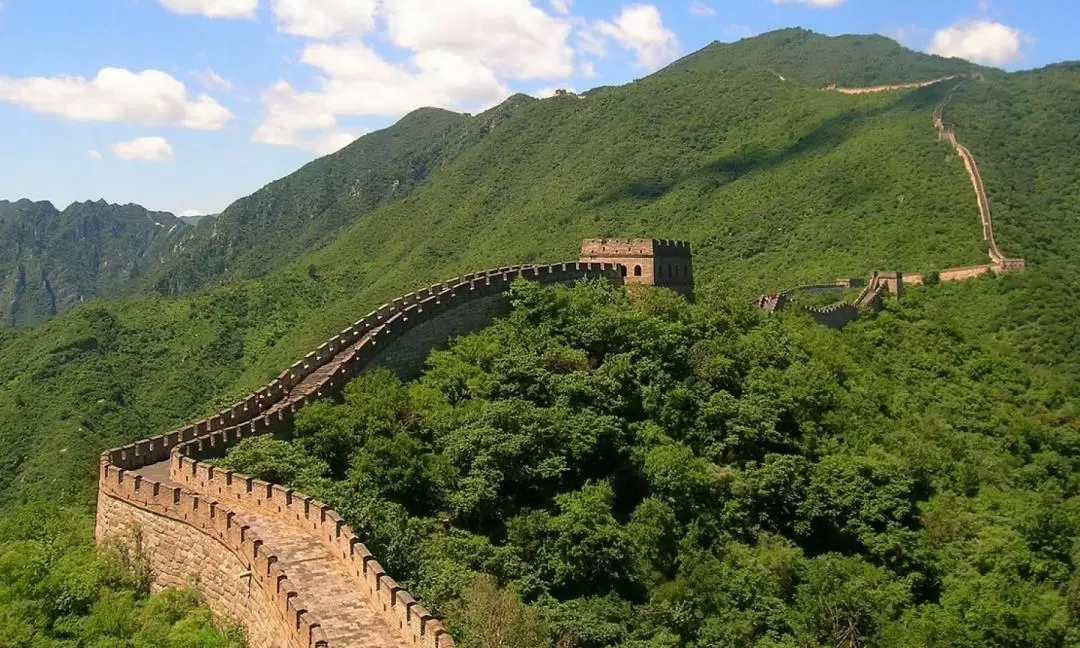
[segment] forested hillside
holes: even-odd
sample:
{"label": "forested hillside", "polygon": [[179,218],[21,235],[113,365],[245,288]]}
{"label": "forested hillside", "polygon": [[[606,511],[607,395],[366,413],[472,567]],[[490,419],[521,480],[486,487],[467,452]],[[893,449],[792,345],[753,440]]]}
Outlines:
{"label": "forested hillside", "polygon": [[795,313],[770,318],[743,303],[706,294],[692,307],[666,291],[627,296],[603,282],[566,289],[521,283],[511,290],[514,311],[507,319],[432,356],[423,378],[405,385],[387,370],[365,374],[347,387],[342,404],[317,404],[301,411],[294,442],[261,437],[239,443],[222,463],[245,474],[289,485],[329,503],[342,514],[399,582],[439,612],[465,645],[531,648],[560,645],[584,648],[666,646],[1064,646],[1080,640],[1080,577],[1074,550],[1080,540],[1080,438],[1068,379],[1046,375],[963,330],[955,318],[976,304],[938,310],[944,302],[979,301],[991,278],[965,291],[938,285],[919,290],[898,306],[836,334]]}
{"label": "forested hillside", "polygon": [[34,202],[25,199],[14,202],[0,200],[0,325],[7,327],[33,325],[84,301],[101,295],[114,296],[119,289],[172,254],[172,246],[180,240],[187,226],[170,213],[149,211],[137,205],[111,205],[103,201],[74,203],[61,212],[48,202]]}
{"label": "forested hillside", "polygon": [[309,163],[300,170],[229,206],[221,215],[202,223],[182,242],[172,260],[144,283],[165,294],[188,292],[217,281],[246,279],[261,276],[333,240],[342,230],[384,204],[404,198],[431,175],[513,115],[517,107],[533,99],[519,95],[475,118],[438,109],[422,108],[404,117],[394,126],[365,136],[338,152]]}
{"label": "forested hillside", "polygon": [[[71,533],[48,521],[64,517],[77,526],[89,520],[98,451],[161,431],[231,402],[388,297],[459,273],[508,263],[573,260],[583,236],[683,237],[694,244],[696,279],[737,322],[716,323],[709,314],[637,313],[624,303],[617,312],[647,328],[675,319],[695,344],[730,325],[747,357],[716,349],[714,372],[731,371],[731,387],[821,407],[795,411],[779,428],[741,427],[730,443],[760,433],[765,454],[716,458],[685,484],[675,473],[666,505],[650,513],[668,554],[702,565],[699,573],[643,563],[615,528],[614,581],[597,581],[586,595],[562,580],[564,555],[534,556],[547,538],[576,530],[573,514],[606,509],[621,526],[645,499],[621,499],[563,482],[539,494],[514,543],[541,573],[531,574],[508,553],[484,568],[538,605],[548,630],[595,628],[592,646],[616,635],[629,646],[653,628],[672,645],[755,637],[769,647],[800,638],[833,646],[821,611],[806,607],[818,587],[834,593],[847,581],[860,587],[831,601],[858,616],[860,632],[888,640],[904,622],[920,630],[904,639],[910,645],[1063,645],[1077,614],[1073,558],[1062,538],[1075,537],[1075,414],[1080,362],[1076,216],[1080,211],[1074,144],[1080,141],[1075,64],[1016,74],[990,73],[959,91],[945,116],[979,161],[995,211],[999,247],[1030,262],[1023,275],[912,290],[907,304],[842,334],[822,332],[795,319],[766,324],[741,307],[761,291],[885,269],[920,271],[985,262],[975,195],[960,161],[935,135],[930,116],[949,86],[857,97],[824,92],[820,86],[909,82],[978,69],[965,63],[914,54],[877,37],[826,38],[795,29],[716,46],[630,85],[538,101],[519,97],[480,117],[423,110],[248,197],[188,233],[179,254],[126,287],[129,299],[88,303],[30,330],[0,330],[0,492],[13,525],[0,530],[0,581],[24,584],[0,592],[0,611],[51,600],[53,590],[31,588],[21,558]],[[465,525],[468,535],[450,537],[444,582],[419,584],[426,595],[445,604],[478,566],[459,557],[475,546],[481,558],[510,531]],[[644,470],[644,455],[672,440],[703,453],[676,407],[626,417],[662,428],[655,436],[625,441],[618,466]],[[819,494],[822,511],[834,496],[847,503],[840,518],[794,508],[768,480],[766,454],[793,456],[792,479]],[[46,609],[16,635],[86,616],[97,599],[86,595],[68,610]],[[842,488],[847,470],[885,488],[886,501],[867,503]],[[776,394],[771,380],[793,366],[807,369]],[[688,529],[699,516],[733,547]],[[739,487],[741,495],[717,509],[713,489]],[[85,531],[62,555],[89,555]],[[1025,503],[1036,497],[1054,514],[1040,519]],[[828,394],[803,390],[820,369]],[[51,500],[76,507],[12,510]],[[407,509],[392,525],[431,514]],[[94,566],[95,586],[114,577]],[[813,562],[835,548],[844,557]],[[358,525],[376,534],[377,519]],[[416,565],[398,564],[414,580]]]}
{"label": "forested hillside", "polygon": [[[635,84],[587,92],[583,100],[570,95],[539,102],[519,94],[488,112],[472,117],[431,109],[417,110],[390,128],[369,135],[234,204],[191,234],[172,261],[149,282],[164,293],[187,292],[218,280],[260,277],[351,230],[363,238],[387,224],[427,236],[426,212],[447,211],[436,216],[447,230],[473,233],[477,218],[500,235],[479,237],[506,256],[522,253],[519,235],[536,238],[539,247],[522,251],[534,254],[561,252],[572,238],[561,231],[571,221],[580,232],[599,226],[621,232],[643,205],[668,196],[661,206],[670,214],[658,223],[653,215],[644,216],[649,226],[689,232],[679,221],[716,218],[716,203],[735,200],[725,214],[739,212],[750,222],[727,223],[732,230],[748,229],[742,236],[751,252],[789,219],[828,217],[846,200],[858,205],[847,218],[886,220],[891,209],[904,214],[956,213],[960,204],[930,186],[933,174],[925,156],[936,150],[927,139],[919,146],[909,141],[925,126],[916,120],[940,98],[940,88],[915,97],[873,98],[857,103],[815,92],[825,81],[856,85],[920,80],[979,70],[970,63],[915,53],[882,36],[825,37],[802,29],[787,29],[731,44],[716,43]],[[841,161],[834,176],[879,167],[867,187],[918,168],[925,179],[906,178],[889,198],[852,186],[853,179],[823,178],[808,166]],[[775,206],[744,195],[768,191],[786,196]],[[365,257],[378,262],[389,256],[378,237]],[[830,199],[811,190],[825,180],[842,188]],[[426,189],[419,205],[402,203],[418,186]],[[950,246],[963,240],[958,232],[936,232]],[[775,242],[806,237],[806,230],[791,230]],[[365,217],[383,204],[398,206],[373,218]],[[780,72],[798,83],[783,88],[776,75]],[[893,157],[884,164],[864,164],[870,157]],[[748,175],[737,190],[717,190]],[[817,232],[810,243],[828,240],[829,232]],[[857,134],[860,140],[847,147],[840,142]],[[958,179],[959,164],[943,171]],[[878,222],[862,222],[856,228],[878,228]],[[910,180],[919,182],[918,191],[907,191]],[[909,259],[934,263],[919,253]],[[809,193],[801,206],[793,198]],[[772,186],[774,174],[786,185]],[[456,254],[433,249],[435,255]]]}

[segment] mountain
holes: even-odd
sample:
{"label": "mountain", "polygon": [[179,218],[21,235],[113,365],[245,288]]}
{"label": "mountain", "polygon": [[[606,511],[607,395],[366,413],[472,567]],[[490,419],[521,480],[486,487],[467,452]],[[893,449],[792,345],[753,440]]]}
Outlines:
{"label": "mountain", "polygon": [[891,39],[880,35],[847,35],[824,37],[806,29],[790,28],[774,31],[733,43],[716,42],[678,61],[661,73],[668,74],[678,71],[733,72],[758,68],[769,70],[790,80],[813,85],[866,86],[915,82],[955,75],[980,72],[993,74],[996,70],[976,65],[961,59],[929,55],[907,49]]}
{"label": "mountain", "polygon": [[5,326],[32,325],[97,295],[112,295],[121,285],[139,277],[141,273],[169,256],[187,226],[170,213],[149,211],[137,205],[113,205],[103,201],[74,203],[60,212],[50,202],[33,202],[24,199],[14,202],[0,201],[0,323]]}
{"label": "mountain", "polygon": [[535,100],[519,94],[498,107],[475,117],[427,107],[414,111],[389,128],[368,134],[336,153],[311,162],[293,174],[233,203],[218,217],[204,221],[184,238],[172,259],[153,275],[153,286],[163,293],[187,292],[213,282],[259,277],[306,253],[327,244],[345,228],[382,205],[403,199],[461,152],[476,143],[510,117],[518,107]]}
{"label": "mountain", "polygon": [[[934,133],[931,115],[957,85],[956,81],[907,91],[847,96],[822,87],[913,83],[962,73],[983,76],[956,89],[943,115],[979,162],[993,207],[1000,248],[1030,261],[1028,271],[1000,278],[927,286],[854,333],[793,329],[803,345],[830,348],[853,378],[844,386],[856,411],[900,429],[911,456],[922,456],[917,485],[941,484],[936,458],[975,456],[955,499],[1058,477],[1055,497],[1076,499],[1075,441],[1058,435],[1080,412],[1080,299],[1080,180],[1074,160],[1080,136],[1080,64],[1010,74],[912,52],[878,36],[825,37],[801,30],[784,30],[731,44],[715,44],[633,84],[538,100],[520,96],[476,117],[426,108],[309,165],[186,230],[164,215],[95,203],[76,204],[61,213],[44,203],[0,203],[4,278],[16,324],[50,312],[51,295],[126,293],[126,298],[83,303],[33,328],[0,329],[0,497],[11,506],[62,501],[86,513],[92,506],[97,452],[214,411],[258,385],[383,300],[466,271],[513,263],[575,259],[581,237],[610,235],[685,238],[693,243],[701,295],[745,304],[761,291],[887,269],[918,271],[985,262],[986,254],[971,184],[960,160]],[[969,518],[938,515],[937,540],[990,544],[973,583],[1004,546],[1019,552],[1067,561],[1070,517],[1035,517],[1004,535],[965,536]],[[991,430],[965,428],[963,424],[1008,400],[1010,414]],[[954,376],[972,396],[986,375],[1008,388],[959,401],[948,387]],[[753,357],[800,351],[770,348],[772,337],[751,335],[740,348]],[[1043,590],[1029,599],[1076,598],[1076,583],[1060,592]],[[794,403],[816,391],[808,384],[778,396]],[[1037,509],[1013,490],[1009,511]],[[979,519],[1007,515],[989,504]],[[917,426],[897,421],[930,412]],[[879,442],[871,425],[866,447]],[[1034,645],[1017,638],[997,645]],[[833,366],[828,353],[811,360]],[[925,632],[941,627],[926,616]]]}
{"label": "mountain", "polygon": [[216,218],[219,214],[199,214],[201,215],[185,216],[179,216],[178,218],[183,222],[189,225],[193,226],[198,224],[202,220],[208,218]]}
{"label": "mountain", "polygon": [[[975,199],[962,163],[934,133],[931,116],[953,85],[944,83],[910,91],[849,96],[821,90],[824,81],[863,83],[912,82],[980,69],[962,62],[917,54],[879,37],[826,37],[799,30],[786,30],[728,45],[713,45],[633,84],[538,100],[519,95],[476,117],[425,108],[269,185],[182,234],[175,253],[136,280],[160,294],[89,304],[31,331],[9,334],[0,348],[0,368],[14,379],[0,391],[0,443],[6,486],[35,489],[73,470],[89,478],[96,449],[181,422],[255,386],[378,303],[403,292],[462,272],[512,263],[575,259],[580,239],[591,236],[654,236],[691,240],[698,283],[749,299],[765,290],[888,269],[919,271],[986,262]],[[1034,71],[1025,99],[1035,121],[1049,118],[1058,105],[1041,100],[1072,77]],[[989,74],[969,91],[1006,87],[1016,75]],[[868,49],[876,52],[872,72],[859,72],[856,64]],[[948,116],[964,107],[967,89],[958,93]],[[994,165],[973,146],[980,163]]]}

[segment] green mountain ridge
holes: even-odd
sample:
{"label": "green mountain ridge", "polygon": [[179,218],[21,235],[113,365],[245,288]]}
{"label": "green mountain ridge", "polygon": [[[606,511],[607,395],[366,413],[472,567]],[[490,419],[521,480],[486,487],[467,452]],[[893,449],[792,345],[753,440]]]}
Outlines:
{"label": "green mountain ridge", "polygon": [[[731,43],[716,42],[677,61],[662,72],[669,73],[676,71],[730,71],[765,68],[792,81],[821,86],[832,84],[854,87],[916,82],[948,76],[993,70],[958,58],[947,58],[913,51],[882,35],[847,35],[824,37],[809,30],[789,27]],[[828,65],[820,65],[819,61],[828,61]]]}
{"label": "green mountain ridge", "polygon": [[[65,474],[84,476],[62,487],[80,493],[89,483],[97,450],[161,431],[228,402],[258,385],[383,300],[456,274],[506,264],[576,259],[581,238],[596,236],[651,236],[692,240],[698,284],[746,297],[788,286],[889,269],[921,271],[986,262],[977,209],[964,167],[945,142],[936,141],[930,115],[950,87],[942,84],[910,92],[847,96],[776,78],[775,71],[751,65],[730,73],[676,65],[634,83],[589,94],[536,100],[520,96],[476,118],[428,109],[417,111],[392,128],[370,135],[251,196],[195,229],[184,256],[166,262],[152,281],[166,294],[87,304],[34,330],[5,333],[0,366],[12,378],[0,391],[3,488],[38,490]],[[353,158],[365,156],[373,141],[400,144],[390,155],[402,166],[372,172],[385,193],[335,199],[352,173],[323,175],[320,168],[352,169]],[[235,262],[214,261],[218,270],[257,277],[174,297],[170,294],[221,280],[217,269],[199,275],[196,250],[234,255]],[[388,199],[389,189],[425,150],[439,163],[403,197]],[[318,249],[310,253],[290,244],[272,261],[267,248],[285,239],[302,239],[304,230]],[[313,220],[301,215],[309,182],[312,194],[330,205]],[[1038,256],[1004,234],[998,244],[1014,256]],[[1006,75],[975,86],[1007,92],[1014,77]],[[967,141],[962,121],[957,134],[990,169],[978,140]],[[239,226],[240,213],[263,218],[261,226]],[[868,81],[913,80],[892,72]],[[429,128],[438,135],[433,145],[417,135]],[[814,35],[802,43],[831,43],[832,39]],[[758,48],[754,38],[729,47]],[[999,215],[1005,232],[1014,216]],[[268,212],[277,200],[291,208]],[[226,243],[265,239],[266,245]],[[214,227],[236,234],[211,236]],[[1033,103],[1045,112],[1057,106]]]}
{"label": "green mountain ridge", "polygon": [[200,224],[182,241],[172,259],[149,278],[155,290],[168,294],[184,293],[223,280],[236,280],[261,276],[302,255],[329,243],[344,229],[381,206],[407,196],[437,171],[512,115],[516,108],[532,99],[517,95],[475,118],[435,108],[416,109],[391,127],[364,136],[337,153],[315,160],[294,173],[229,206],[220,216]]}

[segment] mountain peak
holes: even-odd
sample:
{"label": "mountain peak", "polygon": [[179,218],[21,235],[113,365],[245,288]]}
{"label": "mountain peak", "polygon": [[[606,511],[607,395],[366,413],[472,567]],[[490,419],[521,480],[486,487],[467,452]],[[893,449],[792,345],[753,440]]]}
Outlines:
{"label": "mountain peak", "polygon": [[830,36],[797,27],[772,31],[731,43],[715,42],[677,61],[657,74],[663,74],[668,71],[730,74],[753,68],[765,68],[794,82],[816,85],[833,84],[854,86],[914,82],[958,74],[964,74],[987,69],[962,59],[946,58],[914,51],[881,34],[858,34]]}

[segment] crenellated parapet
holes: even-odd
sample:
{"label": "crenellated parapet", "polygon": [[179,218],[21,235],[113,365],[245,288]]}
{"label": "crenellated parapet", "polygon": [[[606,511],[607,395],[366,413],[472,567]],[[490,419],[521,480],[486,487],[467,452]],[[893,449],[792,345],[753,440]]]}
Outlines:
{"label": "crenellated parapet", "polygon": [[586,239],[582,244],[580,262],[596,262],[612,264],[617,267],[626,283],[666,287],[689,296],[693,293],[692,251],[689,242],[666,239]]}
{"label": "crenellated parapet", "polygon": [[[347,648],[372,645],[452,648],[455,642],[434,616],[391,578],[360,539],[333,509],[302,493],[209,464],[243,439],[268,434],[289,439],[297,412],[318,399],[339,393],[349,379],[373,366],[388,365],[400,370],[409,365],[395,350],[409,342],[427,351],[445,345],[453,335],[485,325],[498,310],[480,307],[504,301],[509,284],[519,278],[542,283],[567,283],[587,278],[604,278],[619,285],[625,282],[616,265],[598,262],[505,267],[458,277],[394,299],[332,337],[254,393],[207,419],[101,454],[97,538],[123,537],[128,526],[141,526],[143,548],[152,547],[150,562],[158,588],[193,582],[213,584],[205,594],[214,612],[244,623],[251,648]],[[355,592],[344,600],[329,597],[326,590]],[[297,558],[296,546],[304,547],[304,559]],[[318,577],[312,577],[311,564],[319,565]],[[385,637],[370,644],[370,637]]]}

